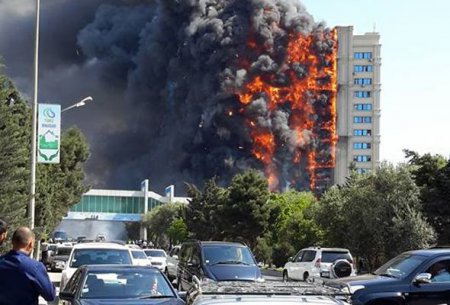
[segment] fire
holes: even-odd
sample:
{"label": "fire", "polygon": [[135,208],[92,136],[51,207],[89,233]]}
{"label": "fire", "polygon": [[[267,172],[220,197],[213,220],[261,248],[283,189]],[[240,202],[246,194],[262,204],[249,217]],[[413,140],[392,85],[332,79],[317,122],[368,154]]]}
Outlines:
{"label": "fire", "polygon": [[[311,190],[315,190],[320,179],[317,170],[326,169],[331,169],[335,167],[335,151],[337,142],[336,127],[337,69],[337,30],[330,30],[314,35],[290,34],[283,65],[279,65],[278,71],[249,76],[246,84],[238,91],[243,114],[251,106],[253,101],[263,98],[266,102],[269,118],[280,107],[289,109],[289,115],[288,122],[290,130],[295,134],[295,144],[291,156],[291,166],[298,168],[304,163],[309,179],[309,186]],[[261,126],[254,119],[248,118],[246,122],[253,143],[252,154],[263,164],[271,190],[280,189],[279,175],[280,169],[275,161],[277,154],[284,145],[283,139],[279,138],[273,130],[266,126]],[[329,51],[318,50],[319,41],[325,39],[334,42]],[[252,39],[246,44],[254,50],[263,50],[263,46],[257,46],[256,41]],[[278,74],[282,74],[288,83],[280,84],[275,81]],[[244,58],[241,65],[247,65]]]}

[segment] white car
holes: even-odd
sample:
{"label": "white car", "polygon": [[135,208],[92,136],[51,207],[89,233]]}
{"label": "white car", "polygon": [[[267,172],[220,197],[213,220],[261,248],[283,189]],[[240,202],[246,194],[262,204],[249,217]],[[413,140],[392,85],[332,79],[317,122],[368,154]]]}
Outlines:
{"label": "white car", "polygon": [[165,251],[161,249],[144,249],[145,254],[146,254],[148,259],[151,263],[151,265],[155,267],[164,272],[166,268],[167,264],[167,255]]}
{"label": "white car", "polygon": [[283,280],[286,281],[293,279],[306,281],[311,277],[338,278],[356,275],[353,259],[348,249],[338,248],[331,248],[310,247],[301,250],[285,264],[283,271]]}
{"label": "white car", "polygon": [[177,276],[177,270],[179,258],[179,253],[181,246],[174,246],[170,251],[168,255],[166,260],[167,262],[167,266],[165,272],[167,277],[171,280],[176,278]]}
{"label": "white car", "polygon": [[145,266],[150,266],[151,264],[151,263],[148,259],[146,254],[142,249],[130,248],[131,253],[133,258],[133,263],[134,265]]}
{"label": "white car", "polygon": [[100,242],[102,243],[86,243],[76,244],[73,248],[63,271],[62,271],[60,287],[61,291],[79,266],[85,265],[112,264],[122,264],[133,265],[133,259],[130,249],[123,245],[112,243]]}

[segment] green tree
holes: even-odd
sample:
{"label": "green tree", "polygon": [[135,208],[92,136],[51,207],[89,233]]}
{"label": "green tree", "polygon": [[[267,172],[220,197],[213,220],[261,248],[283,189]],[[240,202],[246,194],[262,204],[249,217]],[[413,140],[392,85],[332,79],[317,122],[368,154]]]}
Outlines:
{"label": "green tree", "polygon": [[169,227],[166,231],[167,236],[169,237],[170,243],[171,244],[177,244],[181,243],[187,239],[188,237],[188,232],[187,227],[183,219],[181,218],[175,218],[171,223]]}
{"label": "green tree", "polygon": [[143,220],[144,226],[148,229],[150,238],[156,246],[161,247],[171,247],[171,240],[169,239],[168,232],[169,228],[171,227],[174,220],[178,219],[181,215],[181,211],[183,208],[183,204],[177,203],[169,203],[158,206],[145,215]]}
{"label": "green tree", "polygon": [[334,187],[327,191],[321,199],[319,204],[315,206],[314,213],[316,221],[324,231],[326,239],[328,245],[333,246],[347,247],[358,257],[366,258],[371,270],[383,262],[401,252],[412,249],[428,247],[434,242],[435,236],[433,229],[425,220],[420,211],[419,190],[406,167],[402,166],[396,168],[387,164],[382,164],[377,170],[370,174],[358,175],[354,173],[345,186]]}
{"label": "green tree", "polygon": [[450,235],[450,175],[449,167],[450,161],[442,156],[438,155],[425,154],[421,156],[414,151],[404,150],[405,154],[408,159],[409,168],[413,176],[416,183],[420,188],[420,196],[423,206],[423,213],[434,228],[438,236],[438,242],[446,245],[449,243]]}
{"label": "green tree", "polygon": [[224,237],[235,240],[242,239],[253,249],[256,244],[257,237],[262,237],[268,226],[269,212],[267,205],[270,195],[266,178],[262,174],[255,170],[250,170],[241,174],[237,174],[232,180],[228,190],[229,194],[228,199],[222,208],[220,214],[227,225],[223,227]]}
{"label": "green tree", "polygon": [[274,247],[273,260],[276,266],[283,265],[287,260],[289,256],[293,256],[299,249],[314,245],[320,245],[322,241],[323,233],[315,222],[313,216],[311,209],[318,201],[311,192],[299,192],[292,190],[288,191],[280,194],[272,194],[269,204],[271,214],[269,224],[269,231],[272,237],[271,243]]}
{"label": "green tree", "polygon": [[62,133],[60,151],[60,164],[38,164],[37,170],[36,201],[36,215],[35,220],[36,226],[44,236],[48,235],[56,227],[72,206],[80,201],[81,197],[88,189],[84,184],[85,177],[83,167],[89,156],[89,148],[86,139],[80,130],[76,128],[70,128]]}
{"label": "green tree", "polygon": [[30,129],[25,126],[31,126],[31,112],[25,101],[21,99],[17,91],[10,80],[5,76],[0,73],[0,218],[4,219],[10,224],[11,230],[20,225],[25,225],[28,223],[27,216],[27,204],[29,200],[29,188],[30,140],[31,136]]}
{"label": "green tree", "polygon": [[226,226],[227,219],[225,219],[221,213],[224,205],[228,199],[228,190],[217,186],[214,178],[206,181],[202,192],[195,185],[188,185],[188,195],[191,199],[186,207],[184,218],[189,231],[192,235],[192,237],[202,240],[210,240],[223,238],[223,226]]}

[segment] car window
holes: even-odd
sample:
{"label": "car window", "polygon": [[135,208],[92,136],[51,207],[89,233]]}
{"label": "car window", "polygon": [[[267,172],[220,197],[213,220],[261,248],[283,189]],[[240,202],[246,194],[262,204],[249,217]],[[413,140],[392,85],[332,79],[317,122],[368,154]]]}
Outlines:
{"label": "car window", "polygon": [[295,257],[294,256],[293,262],[300,262],[304,253],[304,251],[299,251]]}
{"label": "car window", "polygon": [[147,256],[154,257],[165,257],[167,256],[165,252],[160,250],[144,250],[144,251]]}
{"label": "car window", "polygon": [[76,268],[83,265],[104,264],[132,264],[131,258],[128,249],[75,249],[70,267]]}
{"label": "car window", "polygon": [[349,252],[347,251],[322,251],[321,260],[321,262],[332,263],[340,259],[345,259],[351,263],[353,262],[352,258]]}
{"label": "car window", "polygon": [[305,251],[301,259],[301,262],[312,262],[314,259],[316,255],[316,251],[310,250],[306,250],[308,251]]}
{"label": "car window", "polygon": [[70,279],[65,287],[64,291],[70,292],[75,294],[82,274],[81,269],[78,269]]}
{"label": "car window", "polygon": [[377,275],[393,277],[398,278],[403,278],[411,274],[411,272],[417,268],[426,258],[426,256],[416,255],[406,253],[398,256],[389,261],[374,272]]}
{"label": "car window", "polygon": [[248,247],[241,246],[237,245],[210,245],[202,247],[203,263],[211,265],[217,264],[236,263],[240,263],[248,265],[255,265],[254,259]]}
{"label": "car window", "polygon": [[180,261],[183,262],[187,262],[190,258],[192,254],[193,246],[194,245],[187,245],[183,247],[182,248],[180,257]]}
{"label": "car window", "polygon": [[70,254],[72,250],[72,248],[68,247],[62,247],[57,249],[56,255],[68,255],[66,256],[70,255]]}
{"label": "car window", "polygon": [[450,260],[442,260],[435,263],[429,268],[428,268],[426,272],[431,274],[431,282],[450,282]]}
{"label": "car window", "polygon": [[133,258],[138,259],[147,259],[147,258],[146,254],[142,251],[131,251],[132,253]]}
{"label": "car window", "polygon": [[174,298],[176,297],[168,282],[165,279],[161,272],[153,269],[123,269],[111,271],[91,271],[87,274],[85,284],[84,282],[80,299],[120,299],[159,298],[163,297]]}

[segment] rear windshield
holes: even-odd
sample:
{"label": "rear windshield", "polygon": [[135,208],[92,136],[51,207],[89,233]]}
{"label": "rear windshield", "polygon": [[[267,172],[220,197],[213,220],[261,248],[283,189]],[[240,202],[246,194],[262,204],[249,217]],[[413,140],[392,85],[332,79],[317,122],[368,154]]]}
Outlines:
{"label": "rear windshield", "polygon": [[69,256],[72,250],[72,248],[68,247],[66,248],[58,248],[56,254],[59,255],[65,255]]}
{"label": "rear windshield", "polygon": [[322,253],[321,262],[330,263],[332,263],[340,259],[345,259],[349,261],[350,262],[352,262],[352,258],[349,252],[339,251],[323,251]]}
{"label": "rear windshield", "polygon": [[204,263],[211,265],[220,264],[234,264],[255,265],[254,259],[248,247],[229,245],[209,245],[203,247],[203,255]]}
{"label": "rear windshield", "polygon": [[107,264],[132,264],[130,255],[128,250],[114,249],[75,249],[73,257],[70,267],[77,268],[82,265]]}
{"label": "rear windshield", "polygon": [[142,251],[132,251],[132,254],[133,258],[138,259],[147,259],[147,258],[146,254]]}
{"label": "rear windshield", "polygon": [[148,256],[153,257],[166,257],[166,253],[164,251],[154,250],[145,250],[145,254]]}

